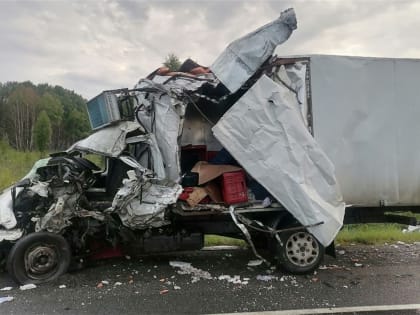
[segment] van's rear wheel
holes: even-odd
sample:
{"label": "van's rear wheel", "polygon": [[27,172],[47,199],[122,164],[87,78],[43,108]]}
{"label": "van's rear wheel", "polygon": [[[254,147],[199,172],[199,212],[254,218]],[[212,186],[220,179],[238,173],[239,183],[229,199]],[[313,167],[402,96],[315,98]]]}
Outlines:
{"label": "van's rear wheel", "polygon": [[60,235],[47,232],[38,232],[29,234],[20,239],[13,247],[8,255],[7,264],[7,270],[14,280],[20,284],[33,283],[37,284],[54,280],[67,271],[71,258],[71,250],[67,241]]}
{"label": "van's rear wheel", "polygon": [[324,248],[313,235],[306,231],[295,231],[291,232],[284,232],[280,234],[283,245],[277,244],[277,255],[279,264],[284,270],[293,274],[303,274],[312,272],[319,266],[324,256]]}

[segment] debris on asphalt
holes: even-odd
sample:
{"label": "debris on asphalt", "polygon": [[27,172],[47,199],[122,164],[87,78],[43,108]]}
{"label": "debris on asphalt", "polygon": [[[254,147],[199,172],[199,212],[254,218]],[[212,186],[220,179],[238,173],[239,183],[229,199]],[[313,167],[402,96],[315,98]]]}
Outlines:
{"label": "debris on asphalt", "polygon": [[256,279],[262,281],[267,281],[278,280],[278,277],[277,276],[269,275],[258,275],[257,274]]}
{"label": "debris on asphalt", "polygon": [[0,304],[4,303],[5,302],[9,302],[13,300],[15,298],[11,296],[6,296],[4,297],[0,297]]}
{"label": "debris on asphalt", "polygon": [[263,262],[264,261],[257,259],[259,260],[250,260],[247,265],[248,266],[252,267],[261,265]]}
{"label": "debris on asphalt", "polygon": [[120,282],[116,282],[115,281],[114,286],[119,286],[123,284]]}
{"label": "debris on asphalt", "polygon": [[339,250],[337,253],[340,255],[344,255],[346,253],[345,250]]}
{"label": "debris on asphalt", "polygon": [[59,285],[60,290],[61,289],[66,288],[66,285],[62,284],[64,285]]}
{"label": "debris on asphalt", "polygon": [[191,282],[193,283],[197,282],[201,279],[209,279],[207,280],[213,279],[210,273],[194,267],[190,263],[179,261],[171,261],[170,260],[169,265],[175,268],[181,269],[177,271],[178,274],[183,275],[191,275]]}
{"label": "debris on asphalt", "polygon": [[35,284],[28,284],[20,286],[20,290],[28,290],[33,289],[37,287]]}
{"label": "debris on asphalt", "polygon": [[363,267],[363,264],[359,263],[355,263],[354,266],[357,267]]}
{"label": "debris on asphalt", "polygon": [[241,281],[241,277],[238,275],[233,276],[233,277],[229,275],[222,275],[217,278],[219,280],[225,280],[229,283],[245,285],[247,285],[249,281],[249,278],[243,278]]}
{"label": "debris on asphalt", "polygon": [[1,288],[0,291],[9,291],[13,289],[13,287],[3,287],[5,288]]}
{"label": "debris on asphalt", "polygon": [[[317,269],[322,270],[344,270],[348,271],[351,270],[343,266],[339,266],[334,264],[329,264],[331,265],[322,265]],[[358,261],[357,259],[356,261]]]}
{"label": "debris on asphalt", "polygon": [[179,290],[182,288],[180,286],[176,286],[176,284],[173,288],[175,289],[173,290]]}

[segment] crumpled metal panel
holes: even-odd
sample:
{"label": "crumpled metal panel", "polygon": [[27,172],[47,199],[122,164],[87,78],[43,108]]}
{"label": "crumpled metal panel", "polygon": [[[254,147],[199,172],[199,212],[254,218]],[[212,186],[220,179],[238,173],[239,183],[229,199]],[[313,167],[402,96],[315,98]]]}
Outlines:
{"label": "crumpled metal panel", "polygon": [[113,201],[112,210],[117,212],[123,224],[128,227],[136,229],[142,229],[150,227],[158,227],[171,223],[164,218],[165,210],[170,204],[174,204],[179,196],[182,192],[182,186],[173,182],[145,181],[135,175],[134,171],[128,171],[129,178],[123,181],[123,185],[117,193]]}
{"label": "crumpled metal panel", "polygon": [[[7,229],[11,229],[15,227],[17,223],[13,210],[12,203],[12,199],[11,188],[7,188],[9,189],[4,190],[0,196],[0,225],[6,228]],[[23,189],[21,188],[17,188],[17,193],[21,191]]]}
{"label": "crumpled metal panel", "polygon": [[306,62],[297,62],[292,64],[282,65],[276,72],[272,74],[272,79],[277,83],[285,85],[292,91],[296,94],[296,96],[302,116],[302,118],[306,126],[309,126],[308,117],[308,109],[307,96],[306,77],[307,67]]}
{"label": "crumpled metal panel", "polygon": [[23,235],[23,231],[21,229],[17,229],[5,230],[0,229],[0,242],[5,241],[3,240],[9,241],[13,241],[18,239]]}
{"label": "crumpled metal panel", "polygon": [[[162,155],[159,148],[155,135],[153,133],[149,133],[144,135],[131,137],[126,139],[126,144],[140,142],[146,144],[150,146],[151,154],[153,158],[152,160],[153,164],[153,170],[157,178],[162,179],[166,177],[165,169]],[[148,165],[147,156],[139,160],[138,159],[139,164],[144,165]],[[122,158],[124,157],[119,157]]]}
{"label": "crumpled metal panel", "polygon": [[297,27],[297,23],[295,13],[293,9],[288,9],[281,13],[280,17],[274,21],[265,25],[251,33],[232,42],[210,67],[218,79],[233,93],[237,91],[261,66],[273,53],[276,47],[287,40],[291,34]]}
{"label": "crumpled metal panel", "polygon": [[[158,143],[165,165],[166,177],[174,181],[179,181],[181,170],[179,160],[179,145],[178,141],[181,134],[183,125],[186,106],[185,102],[178,100],[177,94],[186,93],[183,91],[195,91],[205,83],[216,84],[213,77],[196,78],[182,77],[173,77],[163,85],[150,80],[141,80],[134,88],[143,88],[147,87],[156,89],[155,93],[149,93],[146,98],[144,93],[137,93],[139,105],[143,108],[137,112],[137,118],[148,132],[154,134]],[[156,76],[153,80],[158,80],[161,76]]]}
{"label": "crumpled metal panel", "polygon": [[94,133],[86,138],[81,140],[74,144],[67,150],[68,152],[77,150],[86,151],[98,154],[102,154],[107,156],[116,157],[122,153],[126,146],[125,140],[127,133],[131,132],[138,129],[142,130],[141,126],[137,122],[127,121],[122,121],[117,124],[104,128]]}
{"label": "crumpled metal panel", "polygon": [[334,173],[334,168],[332,164],[308,131],[301,117],[295,94],[285,87],[276,83],[264,74],[220,120],[213,129],[215,136],[222,144],[248,172],[252,176],[270,192],[304,226],[324,223],[308,229],[325,246],[329,245],[334,239],[342,225],[345,206]]}

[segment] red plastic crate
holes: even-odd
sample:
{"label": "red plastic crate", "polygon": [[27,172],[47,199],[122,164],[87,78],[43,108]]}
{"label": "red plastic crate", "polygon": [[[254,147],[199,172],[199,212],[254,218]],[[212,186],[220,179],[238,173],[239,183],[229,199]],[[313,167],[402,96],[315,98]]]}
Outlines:
{"label": "red plastic crate", "polygon": [[242,203],[248,201],[247,189],[244,171],[241,170],[239,171],[223,173],[222,176],[222,187],[223,199],[225,203],[230,204]]}

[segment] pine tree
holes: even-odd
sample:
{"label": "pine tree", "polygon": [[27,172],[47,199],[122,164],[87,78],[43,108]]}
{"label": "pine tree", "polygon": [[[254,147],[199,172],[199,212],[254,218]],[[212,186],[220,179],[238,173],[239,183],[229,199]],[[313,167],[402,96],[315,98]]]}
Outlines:
{"label": "pine tree", "polygon": [[178,71],[181,66],[181,63],[179,59],[175,54],[171,53],[169,54],[168,54],[163,64],[166,68],[167,67],[172,71]]}

